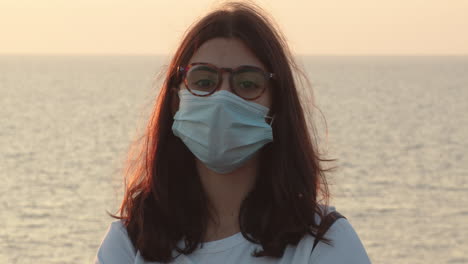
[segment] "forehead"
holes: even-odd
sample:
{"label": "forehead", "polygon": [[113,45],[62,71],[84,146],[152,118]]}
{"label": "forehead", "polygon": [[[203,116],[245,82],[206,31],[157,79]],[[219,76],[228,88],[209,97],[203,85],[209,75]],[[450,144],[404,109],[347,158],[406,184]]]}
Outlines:
{"label": "forehead", "polygon": [[189,63],[204,62],[213,64],[219,67],[235,68],[241,65],[250,65],[259,67],[265,70],[265,67],[242,41],[234,38],[214,38],[203,43],[190,59]]}

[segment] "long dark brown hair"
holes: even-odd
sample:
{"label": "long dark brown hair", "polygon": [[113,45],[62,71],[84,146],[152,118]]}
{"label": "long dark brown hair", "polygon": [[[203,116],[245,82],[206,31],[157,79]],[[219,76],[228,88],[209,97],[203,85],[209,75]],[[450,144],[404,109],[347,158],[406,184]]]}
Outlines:
{"label": "long dark brown hair", "polygon": [[[272,91],[272,112],[275,116],[273,127],[274,141],[264,146],[260,151],[259,173],[254,186],[243,201],[239,213],[240,230],[245,238],[254,243],[261,244],[263,250],[252,253],[256,257],[266,256],[281,257],[288,244],[296,245],[304,235],[310,234],[329,244],[330,240],[320,235],[324,229],[316,223],[315,213],[323,220],[326,214],[319,204],[328,205],[329,193],[325,172],[329,170],[324,168],[322,162],[331,160],[322,158],[313,135],[308,127],[298,93],[296,73],[300,72],[294,61],[284,38],[272,20],[256,5],[236,2],[225,4],[201,19],[187,31],[169,66],[158,97],[144,134],[139,141],[139,151],[131,153],[126,167],[125,194],[117,215],[107,214],[122,221],[135,248],[146,261],[170,262],[173,258],[172,250],[185,254],[191,254],[201,243],[211,216],[206,195],[203,190],[195,164],[194,156],[179,138],[175,137],[171,129],[174,114],[178,107],[178,97],[174,88],[179,86],[181,78],[177,71],[178,65],[185,66],[199,47],[208,40],[215,38],[234,38],[242,41],[276,78],[271,82]],[[183,249],[176,246],[182,239],[185,243]]]}

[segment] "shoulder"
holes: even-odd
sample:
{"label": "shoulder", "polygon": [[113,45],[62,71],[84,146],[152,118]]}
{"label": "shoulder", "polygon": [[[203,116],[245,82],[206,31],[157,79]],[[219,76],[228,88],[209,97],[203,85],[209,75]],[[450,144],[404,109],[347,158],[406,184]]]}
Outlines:
{"label": "shoulder", "polygon": [[111,222],[107,229],[99,247],[96,254],[94,262],[96,264],[101,264],[114,263],[119,264],[130,263],[134,263],[136,252],[128,236],[125,226],[121,220],[116,220]]}
{"label": "shoulder", "polygon": [[[321,241],[317,245],[310,257],[309,263],[318,263],[322,264],[329,263],[347,263],[351,264],[358,263],[370,263],[370,261],[366,251],[357,233],[348,219],[344,218],[339,218],[333,223],[325,234],[325,237],[331,240],[331,246]],[[329,212],[337,210],[334,206],[330,206],[326,208]],[[308,243],[313,243],[314,239],[310,236]]]}

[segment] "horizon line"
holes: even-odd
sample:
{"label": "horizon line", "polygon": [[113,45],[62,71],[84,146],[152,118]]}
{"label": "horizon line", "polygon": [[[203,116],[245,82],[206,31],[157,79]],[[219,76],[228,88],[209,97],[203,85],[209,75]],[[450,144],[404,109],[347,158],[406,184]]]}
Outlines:
{"label": "horizon line", "polygon": [[[363,57],[378,56],[383,57],[392,56],[399,57],[403,56],[420,57],[450,57],[454,56],[459,57],[463,57],[468,56],[468,53],[376,53],[360,54],[338,53],[293,53],[293,56],[314,56],[319,57],[324,56],[331,57],[335,56],[346,57]],[[36,53],[20,52],[4,53],[0,52],[0,56],[162,56],[170,56],[173,54],[165,53],[167,54],[161,53],[94,53],[96,52],[88,53],[67,53],[63,52],[55,53]]]}

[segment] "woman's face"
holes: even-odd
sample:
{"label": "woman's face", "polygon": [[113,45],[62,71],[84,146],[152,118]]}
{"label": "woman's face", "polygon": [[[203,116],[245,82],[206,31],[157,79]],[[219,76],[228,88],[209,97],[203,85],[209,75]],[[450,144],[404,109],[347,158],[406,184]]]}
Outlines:
{"label": "woman's face", "polygon": [[[232,38],[214,38],[204,43],[193,55],[188,64],[200,62],[213,64],[219,68],[235,68],[242,65],[250,65],[258,67],[262,69],[266,72],[267,71],[264,66],[256,57],[240,40]],[[271,108],[271,88],[268,84],[263,94],[259,98],[250,101]],[[223,77],[223,81],[218,91],[221,90],[232,92],[229,86],[229,73],[224,73]],[[186,89],[185,85],[181,82],[180,89]]]}

